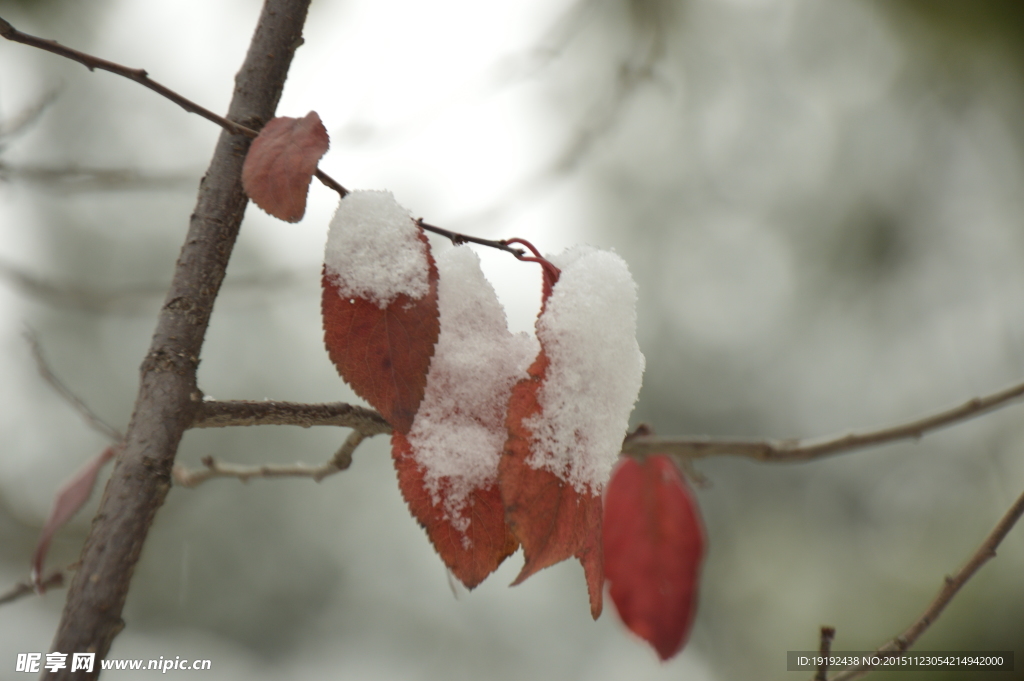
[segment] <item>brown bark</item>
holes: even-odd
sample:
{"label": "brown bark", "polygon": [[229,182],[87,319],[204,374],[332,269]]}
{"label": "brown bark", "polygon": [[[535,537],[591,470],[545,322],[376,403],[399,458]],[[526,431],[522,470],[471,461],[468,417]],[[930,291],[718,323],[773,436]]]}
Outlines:
{"label": "brown bark", "polygon": [[[124,625],[121,616],[132,575],[151,524],[170,487],[172,466],[182,434],[194,420],[202,398],[196,386],[196,371],[207,325],[248,202],[239,180],[249,138],[222,132],[208,170],[200,185],[197,204],[149,350],[141,366],[140,386],[123,448],[105,490],[73,580],[52,650],[68,654],[75,652],[96,652],[96,663],[91,675],[66,669],[43,675],[45,679],[95,678],[114,638]],[[274,115],[295,49],[302,43],[301,33],[310,0],[266,0],[243,66],[236,77],[228,119],[258,130]]]}

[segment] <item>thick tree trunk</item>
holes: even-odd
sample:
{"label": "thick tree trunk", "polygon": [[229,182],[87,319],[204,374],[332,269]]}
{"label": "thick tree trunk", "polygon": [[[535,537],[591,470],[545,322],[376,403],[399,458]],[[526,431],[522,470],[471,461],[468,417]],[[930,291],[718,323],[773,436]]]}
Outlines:
{"label": "thick tree trunk", "polygon": [[[247,202],[239,176],[250,139],[223,131],[199,191],[197,204],[148,353],[141,366],[141,382],[125,441],[103,495],[70,590],[52,650],[69,655],[65,669],[44,675],[45,679],[95,678],[115,636],[124,626],[121,616],[131,578],[152,521],[171,485],[171,470],[182,435],[192,422],[202,398],[196,384],[196,368],[208,323],[242,219]],[[244,63],[239,73],[227,118],[258,130],[274,115],[295,49],[302,43],[302,30],[310,0],[266,0]],[[96,662],[92,674],[71,673],[71,652],[96,652]]]}

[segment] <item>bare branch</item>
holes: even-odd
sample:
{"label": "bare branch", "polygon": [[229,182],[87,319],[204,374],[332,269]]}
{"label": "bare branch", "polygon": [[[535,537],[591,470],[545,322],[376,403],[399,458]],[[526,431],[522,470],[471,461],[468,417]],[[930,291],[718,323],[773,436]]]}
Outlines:
{"label": "bare branch", "polygon": [[309,404],[277,401],[224,401],[204,400],[190,428],[211,428],[262,425],[293,425],[307,428],[313,426],[337,426],[353,428],[367,437],[391,432],[391,426],[377,412],[363,407],[342,403]]}
{"label": "bare branch", "polygon": [[820,630],[819,655],[822,658],[813,681],[827,681],[828,663],[831,651],[831,645],[835,635],[835,628],[827,626],[822,626]]}
{"label": "bare branch", "polygon": [[820,439],[805,443],[800,440],[737,440],[706,438],[662,438],[651,436],[627,437],[623,445],[623,453],[629,456],[643,457],[655,453],[690,459],[724,455],[742,456],[769,463],[803,461],[908,439],[918,439],[925,434],[975,417],[1007,405],[1024,395],[1024,382],[1001,391],[979,398],[974,398],[957,407],[906,423],[863,433],[852,433]]}
{"label": "bare branch", "polygon": [[[196,383],[196,371],[206,330],[248,202],[239,179],[249,140],[225,133],[219,137],[209,168],[199,189],[196,206],[156,325],[151,344],[140,368],[140,385],[125,440],[81,554],[81,566],[72,581],[52,651],[95,651],[99,660],[105,658],[115,637],[125,627],[121,616],[133,573],[152,523],[171,486],[171,470],[183,432],[192,424],[202,401]],[[292,58],[301,38],[309,0],[265,0],[246,56],[237,77],[228,117],[258,127],[274,116]],[[70,669],[44,673],[45,679],[70,679]],[[15,34],[9,24],[1,22],[0,35],[10,38]],[[99,663],[92,674],[76,674],[76,678],[96,679],[100,670]],[[82,54],[50,50],[81,61]],[[147,81],[143,71],[134,75]]]}
{"label": "bare branch", "polygon": [[175,191],[192,188],[196,181],[197,173],[187,172],[146,173],[132,168],[108,168],[68,166],[44,166],[22,165],[13,166],[0,162],[0,180],[14,179],[36,183],[46,188],[58,188],[62,192],[149,190],[166,190]]}
{"label": "bare branch", "polygon": [[[0,605],[5,605],[26,596],[36,594],[36,587],[30,579],[16,584],[7,591],[0,595]],[[40,582],[41,592],[54,588],[63,587],[65,575],[63,571],[57,570],[52,573]]]}
{"label": "bare branch", "polygon": [[38,100],[35,104],[31,105],[9,120],[0,121],[0,152],[4,149],[9,142],[23,133],[40,118],[47,108],[56,100],[58,91],[52,90]]}
{"label": "bare branch", "polygon": [[154,91],[177,104],[190,113],[195,113],[216,123],[233,134],[242,134],[252,137],[256,137],[256,132],[244,126],[224,118],[182,96],[150,78],[144,69],[134,69],[87,54],[61,45],[55,41],[32,36],[19,31],[4,19],[0,18],[0,35],[9,40],[38,48],[81,63],[91,71],[98,69],[107,71],[134,81]]}
{"label": "bare branch", "polygon": [[350,467],[354,451],[366,436],[358,430],[353,430],[343,444],[329,461],[319,466],[311,466],[300,463],[281,465],[267,464],[256,466],[247,466],[217,462],[211,455],[201,460],[206,469],[192,471],[177,464],[173,470],[173,476],[176,483],[185,487],[194,487],[212,478],[236,478],[246,483],[251,478],[305,477],[318,482],[327,477]]}
{"label": "bare branch", "polygon": [[115,443],[119,443],[123,440],[123,436],[120,432],[97,415],[76,395],[60,381],[47,364],[37,337],[32,330],[26,330],[25,337],[31,348],[37,368],[42,377],[79,413],[89,426]]}
{"label": "bare branch", "polygon": [[[995,557],[997,548],[1024,512],[1024,494],[1021,494],[966,563],[953,576],[947,576],[938,594],[925,610],[904,632],[877,649],[876,653],[902,652],[911,648],[922,634],[938,619],[944,609],[966,583],[986,562]],[[848,669],[832,677],[830,681],[851,681],[872,671],[872,667],[864,665]]]}
{"label": "bare branch", "polygon": [[[43,39],[20,32],[0,17],[0,35],[10,40],[48,51],[81,63],[91,70],[98,68],[117,74],[139,83],[178,104],[187,111],[197,114],[219,125],[230,133],[254,138],[259,134],[257,130],[220,116],[149,78],[145,70],[131,68],[112,62],[60,45],[55,41]],[[425,229],[445,236],[457,244],[466,243],[474,243],[508,252],[519,257],[521,250],[509,247],[504,241],[489,240],[462,234],[424,223],[420,220],[416,221]],[[314,174],[322,184],[335,191],[343,198],[349,193],[347,189],[320,169]]]}
{"label": "bare branch", "polygon": [[509,246],[507,241],[503,240],[498,241],[465,235],[432,225],[424,222],[423,218],[417,218],[416,223],[423,229],[448,238],[455,246],[467,243],[474,243],[505,251],[510,253],[520,260],[525,253],[524,249],[513,248]]}
{"label": "bare branch", "polygon": [[[166,293],[167,282],[141,282],[129,285],[107,288],[92,287],[83,283],[51,280],[0,259],[0,279],[7,281],[26,295],[44,304],[102,314],[113,313],[131,314],[149,310],[152,304]],[[296,285],[303,279],[297,272],[282,271],[259,274],[235,276],[225,281],[222,287],[223,293],[253,290],[277,290]]]}

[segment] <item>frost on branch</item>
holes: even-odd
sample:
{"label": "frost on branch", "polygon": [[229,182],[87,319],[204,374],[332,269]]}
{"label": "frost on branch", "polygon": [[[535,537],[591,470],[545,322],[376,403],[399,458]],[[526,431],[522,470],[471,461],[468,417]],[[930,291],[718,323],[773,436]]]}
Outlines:
{"label": "frost on branch", "polygon": [[529,370],[530,377],[514,386],[507,421],[509,435],[500,467],[499,483],[510,527],[522,545],[526,560],[516,584],[536,572],[575,555],[585,569],[593,617],[599,616],[602,607],[603,563],[601,543],[601,493],[616,459],[641,382],[644,360],[636,342],[636,287],[623,260],[615,254],[579,246],[551,260],[562,271],[536,324],[542,351]]}
{"label": "frost on branch", "polygon": [[439,333],[439,317],[437,295],[437,272],[425,235],[389,192],[353,192],[342,200],[330,228],[325,255],[322,304],[326,344],[330,358],[353,390],[383,415],[398,433],[408,433],[424,393],[427,372]]}
{"label": "frost on branch", "polygon": [[526,367],[537,351],[536,341],[525,334],[512,335],[507,328],[504,311],[480,269],[478,257],[467,248],[455,248],[438,258],[441,331],[428,375],[425,395],[408,436],[393,435],[393,453],[401,490],[413,514],[424,527],[438,552],[453,574],[469,588],[475,587],[517,548],[518,543],[506,530],[504,508],[497,487],[498,465],[506,437],[505,416],[512,385],[526,376]]}
{"label": "frost on branch", "polygon": [[703,557],[705,540],[697,506],[687,486],[672,461],[665,456],[654,455],[641,462],[624,459],[614,473],[606,493],[603,535],[605,576],[610,583],[610,595],[623,622],[635,633],[653,646],[662,660],[667,660],[679,652],[684,645],[695,615],[700,567]]}

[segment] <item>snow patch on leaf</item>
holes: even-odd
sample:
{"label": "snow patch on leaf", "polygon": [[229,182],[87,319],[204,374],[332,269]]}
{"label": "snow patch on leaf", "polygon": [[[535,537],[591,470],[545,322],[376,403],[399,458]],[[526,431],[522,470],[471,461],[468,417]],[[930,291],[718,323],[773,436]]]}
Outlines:
{"label": "snow patch on leaf", "polygon": [[482,273],[478,256],[467,248],[455,248],[436,258],[439,275],[438,292],[441,330],[428,376],[425,394],[408,437],[417,462],[424,468],[424,483],[435,505],[442,505],[446,518],[454,528],[465,536],[471,520],[463,512],[472,491],[492,485],[497,480],[499,460],[506,440],[505,416],[513,384],[526,377],[527,367],[538,352],[537,341],[526,334],[513,335],[508,331],[506,317],[493,289]]}
{"label": "snow patch on leaf", "polygon": [[628,419],[641,387],[645,361],[636,341],[636,286],[623,259],[616,254],[586,246],[578,246],[548,259],[562,271],[537,323],[537,336],[550,362],[538,395],[540,412],[522,422],[533,433],[532,454],[527,463],[534,468],[549,470],[581,493],[600,494],[617,459],[628,424]]}
{"label": "snow patch on leaf", "polygon": [[400,206],[389,191],[354,191],[342,199],[331,223],[325,253],[326,274],[343,298],[365,298],[382,309],[403,293],[413,300],[421,299],[429,292],[427,250],[427,244],[419,237],[420,231],[407,209]]}

